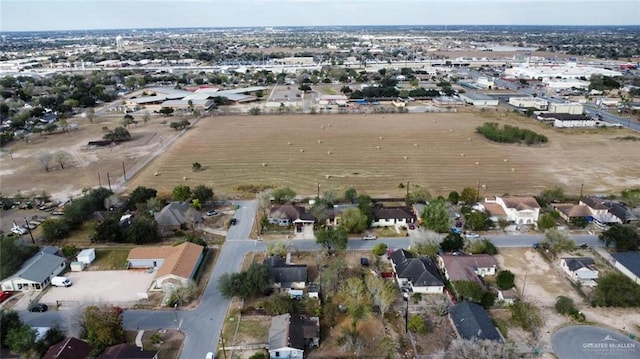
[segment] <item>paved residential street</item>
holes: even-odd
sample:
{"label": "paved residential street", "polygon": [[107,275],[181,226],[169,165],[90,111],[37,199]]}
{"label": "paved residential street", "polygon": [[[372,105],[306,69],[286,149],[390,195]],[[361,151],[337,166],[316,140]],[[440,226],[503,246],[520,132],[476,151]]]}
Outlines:
{"label": "paved residential street", "polygon": [[[246,254],[257,251],[264,251],[267,246],[265,242],[248,239],[250,235],[257,208],[257,201],[237,201],[239,207],[234,217],[238,222],[229,228],[227,239],[222,247],[216,263],[198,307],[193,310],[163,310],[159,311],[141,310],[128,310],[124,312],[124,325],[128,330],[143,329],[179,328],[187,334],[180,358],[186,359],[204,358],[206,353],[217,349],[223,322],[231,300],[223,297],[217,289],[220,276],[226,273],[239,271]],[[38,326],[47,326],[58,322],[64,330],[70,327],[70,313],[64,311],[40,313],[30,313],[25,311],[20,313],[22,319],[28,324]],[[542,240],[543,235],[520,235],[486,236],[498,247],[528,247]],[[391,248],[409,247],[412,240],[408,237],[400,238],[382,238],[372,241],[364,241],[360,239],[351,239],[348,244],[348,250],[371,250],[377,243],[384,242]],[[301,251],[318,250],[323,249],[312,240],[290,240],[286,242]],[[596,235],[576,235],[572,237],[578,243],[585,243],[591,246],[602,246]]]}

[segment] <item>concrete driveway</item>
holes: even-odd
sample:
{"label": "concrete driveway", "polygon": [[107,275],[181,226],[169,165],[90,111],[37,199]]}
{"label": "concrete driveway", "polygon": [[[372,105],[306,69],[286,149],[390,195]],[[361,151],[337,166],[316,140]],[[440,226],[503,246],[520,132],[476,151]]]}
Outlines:
{"label": "concrete driveway", "polygon": [[40,302],[53,305],[58,301],[62,301],[62,307],[67,305],[71,306],[92,303],[110,303],[125,306],[139,300],[138,294],[147,292],[152,282],[155,272],[151,273],[140,270],[121,270],[117,271],[96,271],[70,272],[64,275],[72,281],[73,285],[69,287],[50,287],[40,300]]}
{"label": "concrete driveway", "polygon": [[616,331],[594,326],[578,325],[561,328],[553,334],[551,341],[554,353],[561,359],[597,359],[601,358],[620,359],[636,359],[640,357],[640,343]]}

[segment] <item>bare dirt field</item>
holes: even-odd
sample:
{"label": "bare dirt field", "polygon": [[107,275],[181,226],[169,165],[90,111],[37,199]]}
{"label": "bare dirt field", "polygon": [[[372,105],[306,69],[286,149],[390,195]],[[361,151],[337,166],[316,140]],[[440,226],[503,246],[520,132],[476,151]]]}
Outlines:
{"label": "bare dirt field", "polygon": [[[539,193],[542,189],[560,185],[569,193],[578,193],[582,182],[586,192],[609,193],[640,184],[640,153],[637,142],[616,140],[631,133],[621,129],[559,131],[507,112],[465,110],[465,112],[442,114],[395,114],[222,116],[202,118],[171,146],[178,133],[165,123],[173,118],[154,118],[148,123],[129,127],[133,140],[111,148],[87,148],[87,141],[102,138],[104,126],[114,128],[122,118],[118,117],[96,119],[93,124],[79,118],[80,129],[67,134],[35,136],[30,144],[22,142],[13,145],[13,161],[7,154],[0,158],[0,179],[3,195],[46,192],[61,200],[80,193],[81,189],[98,186],[98,175],[103,186],[107,186],[107,172],[114,190],[144,185],[168,192],[179,183],[211,185],[216,193],[234,193],[240,184],[260,184],[291,187],[301,194],[314,195],[319,182],[322,190],[333,189],[340,191],[352,187],[372,195],[402,195],[405,190],[399,188],[400,182],[425,187],[435,194],[446,194],[451,191],[482,184],[482,195]],[[475,128],[488,120],[532,129],[549,137],[550,143],[541,146],[495,144],[475,133]],[[54,153],[62,149],[71,155],[63,171],[54,162],[50,173],[44,170],[37,159],[42,152]],[[161,154],[132,179],[123,182],[123,162],[129,178],[157,154]],[[192,172],[192,162],[200,162],[204,170]]]}
{"label": "bare dirt field", "polygon": [[[632,332],[636,335],[640,335],[637,328],[640,323],[640,313],[634,308],[610,308],[592,307],[583,299],[565,276],[559,264],[561,255],[552,263],[545,261],[540,254],[532,249],[524,248],[502,248],[496,257],[501,268],[511,270],[516,276],[516,286],[526,302],[530,302],[540,309],[540,313],[544,321],[543,327],[539,329],[540,338],[539,342],[546,352],[551,350],[550,338],[554,331],[567,324],[574,323],[570,318],[558,314],[554,307],[557,297],[561,295],[569,297],[573,299],[578,309],[584,313],[587,321],[626,332]],[[509,339],[519,343],[526,343],[531,340],[530,335],[517,328],[509,328]],[[588,250],[579,255],[589,256]],[[606,269],[598,265],[601,271]]]}

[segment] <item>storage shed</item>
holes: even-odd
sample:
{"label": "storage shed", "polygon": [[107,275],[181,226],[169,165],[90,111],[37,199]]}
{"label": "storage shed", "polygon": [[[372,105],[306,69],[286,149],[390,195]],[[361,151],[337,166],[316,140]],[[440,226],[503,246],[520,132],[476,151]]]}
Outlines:
{"label": "storage shed", "polygon": [[70,263],[70,267],[71,271],[76,272],[84,271],[83,270],[86,265],[84,264],[86,263],[75,261],[77,262],[72,262]]}
{"label": "storage shed", "polygon": [[85,249],[80,252],[77,256],[77,261],[82,263],[86,266],[90,265],[95,259],[95,251],[94,247],[89,249]]}

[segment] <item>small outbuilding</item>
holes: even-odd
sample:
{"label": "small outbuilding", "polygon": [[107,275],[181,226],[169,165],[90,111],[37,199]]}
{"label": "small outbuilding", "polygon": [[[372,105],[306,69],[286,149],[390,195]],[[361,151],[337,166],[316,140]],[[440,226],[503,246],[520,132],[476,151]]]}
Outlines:
{"label": "small outbuilding", "polygon": [[77,258],[77,262],[82,262],[85,266],[89,266],[95,259],[95,249],[93,248],[88,248],[90,249],[85,249],[80,252],[76,257]]}

